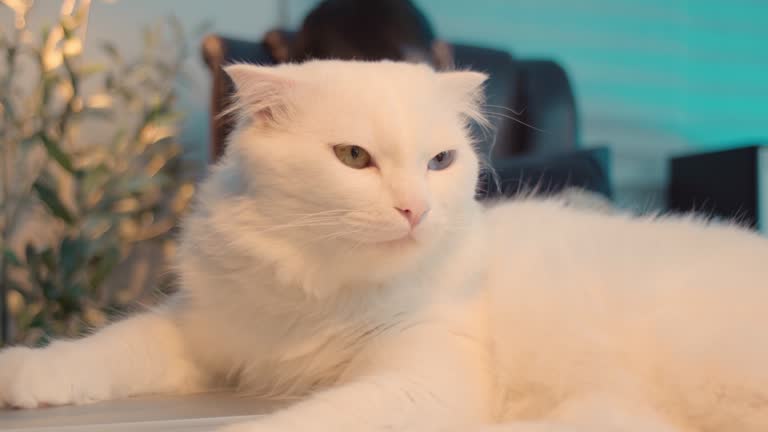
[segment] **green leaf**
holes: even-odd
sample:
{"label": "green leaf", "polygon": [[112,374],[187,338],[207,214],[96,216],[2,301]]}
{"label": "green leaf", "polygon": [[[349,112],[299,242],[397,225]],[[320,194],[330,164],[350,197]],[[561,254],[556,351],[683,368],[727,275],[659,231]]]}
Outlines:
{"label": "green leaf", "polygon": [[178,152],[178,145],[176,137],[172,136],[165,136],[153,142],[150,142],[147,146],[147,150],[150,146],[153,154],[162,154],[166,151],[169,157],[175,156]]}
{"label": "green leaf", "polygon": [[50,273],[56,273],[57,269],[57,264],[55,254],[51,248],[46,248],[40,255],[42,259],[42,263],[46,266]]}
{"label": "green leaf", "polygon": [[56,300],[59,298],[59,294],[57,288],[55,284],[49,280],[44,280],[39,282],[42,289],[43,296],[49,300]]}
{"label": "green leaf", "polygon": [[29,244],[25,247],[25,257],[27,265],[29,269],[30,282],[37,284],[37,278],[39,275],[40,259],[33,245]]}
{"label": "green leaf", "polygon": [[36,314],[32,318],[29,323],[29,327],[36,328],[42,328],[46,326],[45,322],[46,322],[44,309],[42,310],[41,310]]}
{"label": "green leaf", "polygon": [[98,239],[108,233],[113,226],[115,218],[110,214],[101,214],[96,211],[91,211],[86,216],[82,225],[81,230],[82,235],[89,239],[90,243],[92,244]]}
{"label": "green leaf", "polygon": [[112,139],[112,146],[118,148],[120,148],[122,143],[124,142],[127,136],[127,132],[124,128],[120,128],[114,135]]}
{"label": "green leaf", "polygon": [[14,252],[10,249],[5,249],[3,253],[4,258],[5,262],[12,266],[19,267],[23,266],[22,262],[19,259]]}
{"label": "green leaf", "polygon": [[184,118],[184,114],[182,112],[174,111],[167,111],[163,112],[159,111],[153,113],[151,119],[148,121],[154,124],[167,125],[172,125],[176,124]]}
{"label": "green leaf", "polygon": [[25,329],[30,326],[34,319],[40,312],[34,313],[35,309],[29,306],[30,301],[26,295],[23,290],[15,290],[24,296],[27,303],[28,303],[26,307],[22,308],[17,318],[17,324],[20,328]]}
{"label": "green leaf", "polygon": [[115,78],[113,74],[112,73],[108,73],[105,77],[105,90],[109,92],[115,88]]}
{"label": "green leaf", "polygon": [[57,193],[52,189],[38,180],[33,184],[33,188],[39,198],[51,212],[55,216],[69,225],[73,225],[75,222],[75,218],[59,199]]}
{"label": "green leaf", "polygon": [[77,73],[84,77],[95,74],[103,72],[107,69],[105,64],[98,63],[92,63],[86,64],[77,67]]}
{"label": "green leaf", "polygon": [[146,124],[156,122],[160,122],[167,121],[165,117],[169,115],[169,101],[162,100],[152,106],[146,113],[144,119]]}
{"label": "green leaf", "polygon": [[67,16],[63,16],[60,22],[60,26],[62,30],[64,35],[64,39],[71,39],[74,35],[73,31],[75,30],[78,24],[73,17]]}
{"label": "green leaf", "polygon": [[114,111],[110,108],[98,108],[90,107],[86,106],[74,115],[78,118],[88,118],[104,120],[112,120],[115,118]]}
{"label": "green leaf", "polygon": [[67,19],[62,19],[61,24],[61,29],[64,33],[64,40],[71,39],[76,35],[72,32],[75,28],[75,24],[70,17],[63,17]]}
{"label": "green leaf", "polygon": [[[83,297],[84,297],[85,292],[86,292],[80,284],[73,284],[66,288],[67,297],[79,299]],[[80,303],[78,300],[78,304]]]}
{"label": "green leaf", "polygon": [[68,155],[61,149],[57,143],[50,138],[50,137],[43,133],[40,137],[49,156],[57,162],[62,168],[71,173],[75,175],[75,170],[73,165]]}
{"label": "green leaf", "polygon": [[48,23],[48,25],[43,25],[41,34],[42,36],[41,40],[43,41],[47,41],[51,31],[51,27]]}
{"label": "green leaf", "polygon": [[37,349],[43,348],[47,346],[51,343],[51,336],[49,335],[50,331],[49,326],[44,322],[38,327],[45,330],[46,332],[42,334],[39,340],[36,341],[33,346]]}
{"label": "green leaf", "polygon": [[120,260],[120,254],[118,248],[113,247],[103,252],[103,254],[98,258],[90,276],[90,283],[93,290],[98,289]]}
{"label": "green leaf", "polygon": [[109,178],[111,171],[105,164],[101,163],[84,171],[84,174],[80,183],[83,193],[88,194],[98,189],[102,188]]}
{"label": "green leaf", "polygon": [[59,260],[61,267],[62,282],[66,285],[72,281],[75,274],[84,267],[87,257],[87,242],[83,239],[79,237],[77,238],[66,238],[61,241],[59,251]]}
{"label": "green leaf", "polygon": [[21,148],[27,149],[28,148],[38,143],[39,137],[38,135],[34,135],[32,136],[26,137],[22,139],[20,144]]}
{"label": "green leaf", "polygon": [[[48,104],[50,100],[54,90],[59,83],[62,79],[60,76],[52,71],[48,71],[45,75],[42,81],[42,92],[41,96],[40,109],[44,111]],[[38,136],[34,136],[35,139],[39,138]]]}
{"label": "green leaf", "polygon": [[64,316],[68,316],[75,313],[82,311],[82,299],[84,296],[84,291],[79,284],[72,284],[64,289],[64,291],[58,299],[58,303]]}
{"label": "green leaf", "polygon": [[160,173],[152,177],[144,175],[138,175],[133,177],[122,179],[115,187],[115,192],[120,196],[136,193],[144,192],[151,187],[164,185],[168,178]]}

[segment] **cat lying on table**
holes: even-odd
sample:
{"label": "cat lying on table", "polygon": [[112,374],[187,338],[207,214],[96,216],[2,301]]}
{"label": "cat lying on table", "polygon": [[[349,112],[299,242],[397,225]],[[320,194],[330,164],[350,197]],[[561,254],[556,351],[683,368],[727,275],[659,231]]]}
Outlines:
{"label": "cat lying on table", "polygon": [[469,71],[436,72],[426,66],[387,62],[315,61],[271,68],[240,64],[226,68],[238,88],[233,113],[240,119],[223,160],[213,168],[184,224],[177,265],[182,291],[164,306],[115,323],[79,341],[57,341],[45,349],[9,348],[0,353],[0,401],[15,407],[84,403],[151,393],[187,393],[228,386],[264,397],[296,400],[289,407],[257,421],[231,426],[226,431],[259,432],[347,431],[650,432],[767,431],[768,425],[768,241],[739,227],[683,217],[637,217],[571,208],[558,200],[531,197],[487,206],[473,200],[480,164],[467,129],[470,121],[481,121],[483,74]]}

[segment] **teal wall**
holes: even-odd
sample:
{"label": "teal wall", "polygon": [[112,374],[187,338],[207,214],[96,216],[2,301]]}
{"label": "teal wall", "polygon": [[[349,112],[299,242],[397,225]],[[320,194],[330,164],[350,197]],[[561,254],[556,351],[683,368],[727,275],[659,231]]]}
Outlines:
{"label": "teal wall", "polygon": [[584,0],[578,1],[554,0],[482,1],[468,14],[466,1],[422,0],[421,4],[434,18],[440,32],[447,38],[494,44],[522,56],[544,56],[558,58],[570,71],[583,109],[589,118],[644,120],[646,125],[681,135],[700,146],[721,146],[723,141],[759,136],[768,137],[768,3],[764,0],[694,0],[688,1],[640,0]]}

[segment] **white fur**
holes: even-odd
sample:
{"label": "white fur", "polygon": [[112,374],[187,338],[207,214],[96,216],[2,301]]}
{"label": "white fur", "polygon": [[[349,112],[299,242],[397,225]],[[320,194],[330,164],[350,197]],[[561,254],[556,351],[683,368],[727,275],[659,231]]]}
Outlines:
{"label": "white fur", "polygon": [[[256,432],[351,431],[646,432],[768,431],[768,242],[746,230],[687,217],[643,218],[570,207],[562,200],[529,198],[484,208],[472,199],[479,165],[467,133],[467,121],[478,117],[479,88],[485,76],[471,72],[436,73],[426,67],[405,64],[319,61],[273,68],[238,65],[228,69],[238,88],[238,127],[221,162],[204,185],[194,210],[185,221],[178,263],[182,292],[163,308],[120,321],[81,341],[57,342],[42,350],[12,348],[0,353],[0,399],[10,406],[35,407],[44,404],[83,403],[149,393],[182,393],[229,386],[257,395],[296,402],[259,422],[232,426],[229,431]],[[332,144],[357,144],[372,153],[376,167],[357,170],[344,166],[334,155]],[[395,207],[429,206],[429,214],[413,231]],[[427,171],[428,160],[443,150],[457,150],[456,162],[443,171]]]}

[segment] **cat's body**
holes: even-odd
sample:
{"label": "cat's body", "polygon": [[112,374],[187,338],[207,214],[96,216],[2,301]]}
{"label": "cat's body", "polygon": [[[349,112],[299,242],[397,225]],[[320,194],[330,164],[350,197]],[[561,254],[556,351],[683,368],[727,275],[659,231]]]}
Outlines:
{"label": "cat's body", "polygon": [[[683,218],[638,218],[571,208],[560,201],[531,198],[485,207],[472,200],[478,163],[469,143],[463,117],[477,117],[477,89],[484,77],[468,72],[437,74],[424,67],[392,63],[314,62],[275,69],[237,66],[228,70],[239,87],[241,122],[226,155],[201,190],[197,206],[185,222],[178,259],[181,294],[160,309],[123,320],[81,341],[57,342],[42,351],[15,347],[0,354],[0,399],[11,406],[34,407],[43,404],[81,403],[147,393],[182,393],[227,386],[258,395],[297,402],[257,422],[233,426],[236,431],[443,432],[691,432],[768,430],[768,266],[768,241],[736,227]],[[360,156],[370,154],[372,163],[357,166]],[[348,144],[359,145],[351,159]]]}
{"label": "cat's body", "polygon": [[[539,417],[563,402],[601,396],[615,402],[642,403],[692,431],[756,431],[768,428],[768,339],[763,331],[768,319],[764,312],[768,299],[768,246],[765,240],[732,226],[704,223],[693,218],[639,218],[562,208],[557,202],[530,201],[494,209],[497,245],[491,280],[493,331],[497,341],[495,355],[499,369],[511,378],[508,399],[502,405],[504,418]],[[609,417],[613,409],[598,406]]]}

